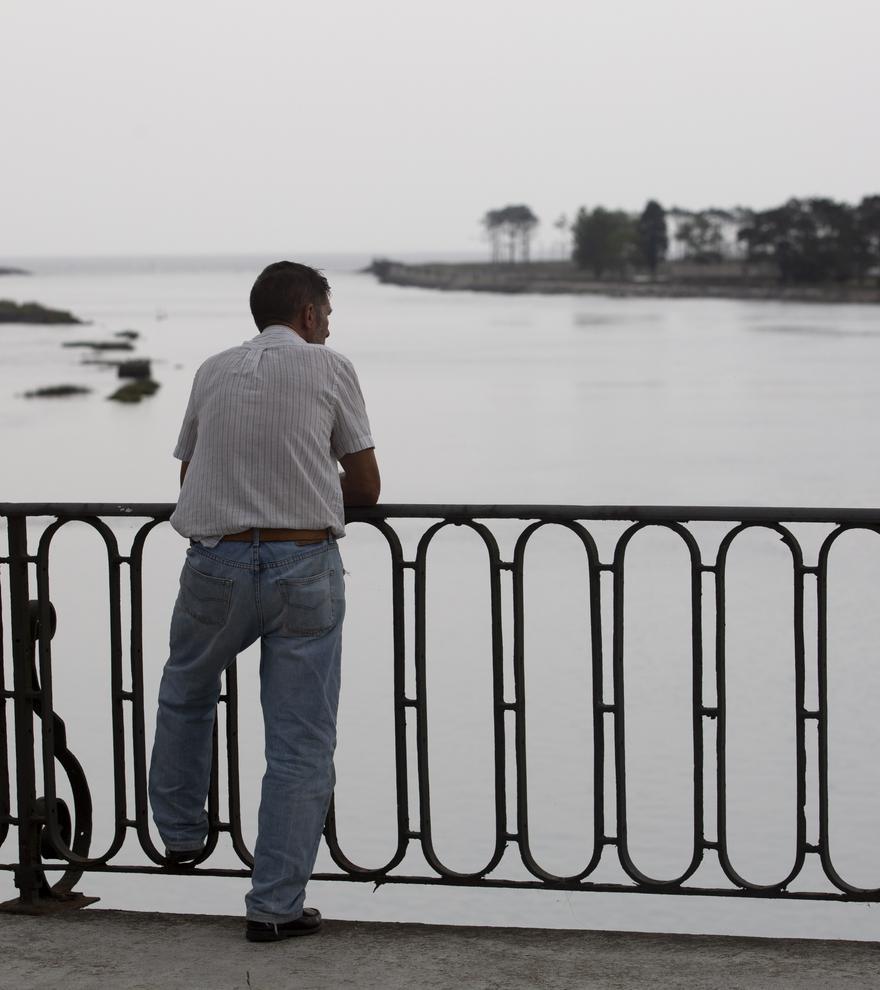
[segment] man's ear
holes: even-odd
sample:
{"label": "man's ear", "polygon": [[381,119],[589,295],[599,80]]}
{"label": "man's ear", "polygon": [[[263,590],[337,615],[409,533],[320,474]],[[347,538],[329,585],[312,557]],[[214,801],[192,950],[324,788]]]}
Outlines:
{"label": "man's ear", "polygon": [[313,303],[307,303],[302,310],[302,322],[305,327],[310,328],[316,325],[316,309]]}

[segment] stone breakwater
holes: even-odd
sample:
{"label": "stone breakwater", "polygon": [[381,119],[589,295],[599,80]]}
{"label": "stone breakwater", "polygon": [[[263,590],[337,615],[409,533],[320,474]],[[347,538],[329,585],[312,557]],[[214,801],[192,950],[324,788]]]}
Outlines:
{"label": "stone breakwater", "polygon": [[671,264],[654,280],[644,277],[597,279],[568,262],[496,263],[440,263],[406,264],[388,260],[373,261],[367,270],[385,284],[449,291],[471,291],[513,294],[593,294],[617,297],[694,298],[725,298],[831,302],[880,303],[880,287],[858,286],[786,286],[774,281],[767,267],[737,263],[706,266]]}

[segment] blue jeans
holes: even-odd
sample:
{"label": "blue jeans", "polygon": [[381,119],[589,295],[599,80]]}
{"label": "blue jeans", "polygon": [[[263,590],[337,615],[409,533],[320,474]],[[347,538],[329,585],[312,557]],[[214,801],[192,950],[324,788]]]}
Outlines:
{"label": "blue jeans", "polygon": [[261,639],[261,699],[265,728],[266,771],[263,778],[251,890],[245,899],[248,919],[282,924],[302,915],[305,886],[311,874],[335,780],[333,764],[341,664],[341,632],[345,609],[343,572],[338,547],[332,540],[313,545],[288,542],[254,543],[223,541],[211,550],[195,544],[187,552],[171,623],[170,654],[161,679],[155,740],[150,771],[150,797],[155,822],[168,850],[193,850],[203,846],[209,828],[205,808],[210,779],[213,725],[223,672],[247,646]]}

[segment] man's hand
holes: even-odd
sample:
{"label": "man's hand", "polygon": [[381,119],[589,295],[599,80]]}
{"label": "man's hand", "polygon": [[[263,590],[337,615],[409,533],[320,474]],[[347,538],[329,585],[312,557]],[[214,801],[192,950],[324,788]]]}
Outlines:
{"label": "man's hand", "polygon": [[381,484],[378,466],[373,447],[361,451],[343,456],[340,460],[343,471],[340,477],[344,506],[366,506],[375,505],[379,499]]}

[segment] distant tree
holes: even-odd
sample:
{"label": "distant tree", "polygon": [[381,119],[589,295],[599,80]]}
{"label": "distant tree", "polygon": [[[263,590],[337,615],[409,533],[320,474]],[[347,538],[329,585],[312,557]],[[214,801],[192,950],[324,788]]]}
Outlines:
{"label": "distant tree", "polygon": [[776,260],[777,248],[784,237],[788,225],[784,213],[784,206],[767,210],[754,212],[747,223],[740,228],[738,237],[746,246],[749,260],[768,261]]}
{"label": "distant tree", "polygon": [[565,213],[561,213],[558,218],[554,221],[553,226],[559,233],[560,239],[561,256],[564,258],[568,252],[568,246],[571,228],[568,218]]}
{"label": "distant tree", "polygon": [[820,268],[820,280],[828,279],[839,282],[849,281],[857,272],[859,251],[856,212],[850,205],[825,198],[815,198],[807,201],[807,209],[812,215],[814,230],[816,259]]}
{"label": "distant tree", "polygon": [[[511,232],[511,239],[518,243],[522,260],[528,262],[530,258],[531,237],[539,222],[538,218],[528,206],[522,204],[506,207],[506,221]],[[511,251],[511,260],[515,260],[515,251]]]}
{"label": "distant tree", "polygon": [[752,260],[775,262],[781,281],[806,280],[807,271],[796,261],[796,242],[802,243],[806,240],[807,227],[800,216],[800,201],[789,200],[785,205],[754,213],[750,222],[741,229],[738,236],[747,245],[748,257]]}
{"label": "distant tree", "polygon": [[506,243],[509,262],[516,262],[518,252],[522,261],[529,261],[530,255],[531,237],[540,220],[527,205],[521,204],[488,211],[481,220],[492,246],[492,260],[497,261],[501,259],[502,244]]}
{"label": "distant tree", "polygon": [[741,237],[741,231],[753,222],[755,211],[749,208],[740,206],[734,206],[729,212],[732,227],[733,243],[729,246],[732,256],[740,258],[744,257],[745,247]]}
{"label": "distant tree", "polygon": [[656,272],[659,262],[665,258],[668,247],[668,240],[665,210],[657,201],[649,200],[637,222],[636,231],[636,238],[639,255],[641,259],[651,272],[652,277],[656,276]]}
{"label": "distant tree", "polygon": [[517,259],[517,250],[520,240],[519,228],[513,206],[508,206],[499,210],[501,236],[506,243],[507,259],[508,263],[515,263]]}
{"label": "distant tree", "polygon": [[856,268],[860,282],[872,271],[880,284],[880,195],[871,195],[863,198],[855,210],[855,222],[857,237],[857,249]]}
{"label": "distant tree", "polygon": [[634,223],[630,216],[621,211],[610,211],[598,206],[591,213],[582,207],[579,211],[573,226],[574,240],[573,258],[578,267],[591,269],[596,278],[601,278],[606,271],[622,271],[632,254],[635,238]]}
{"label": "distant tree", "polygon": [[815,284],[830,280],[845,282],[858,273],[865,250],[864,228],[860,222],[858,211],[845,204],[822,198],[804,199],[793,198],[781,206],[754,213],[750,222],[740,230],[739,237],[748,245],[749,258],[775,261],[782,282]]}
{"label": "distant tree", "polygon": [[491,259],[494,263],[500,261],[501,255],[501,242],[502,226],[503,220],[501,214],[502,210],[489,210],[484,215],[481,222],[486,232],[491,248]]}
{"label": "distant tree", "polygon": [[723,248],[722,218],[720,211],[706,210],[691,213],[681,224],[676,233],[676,239],[683,245],[686,259],[701,263],[709,263],[721,260]]}

